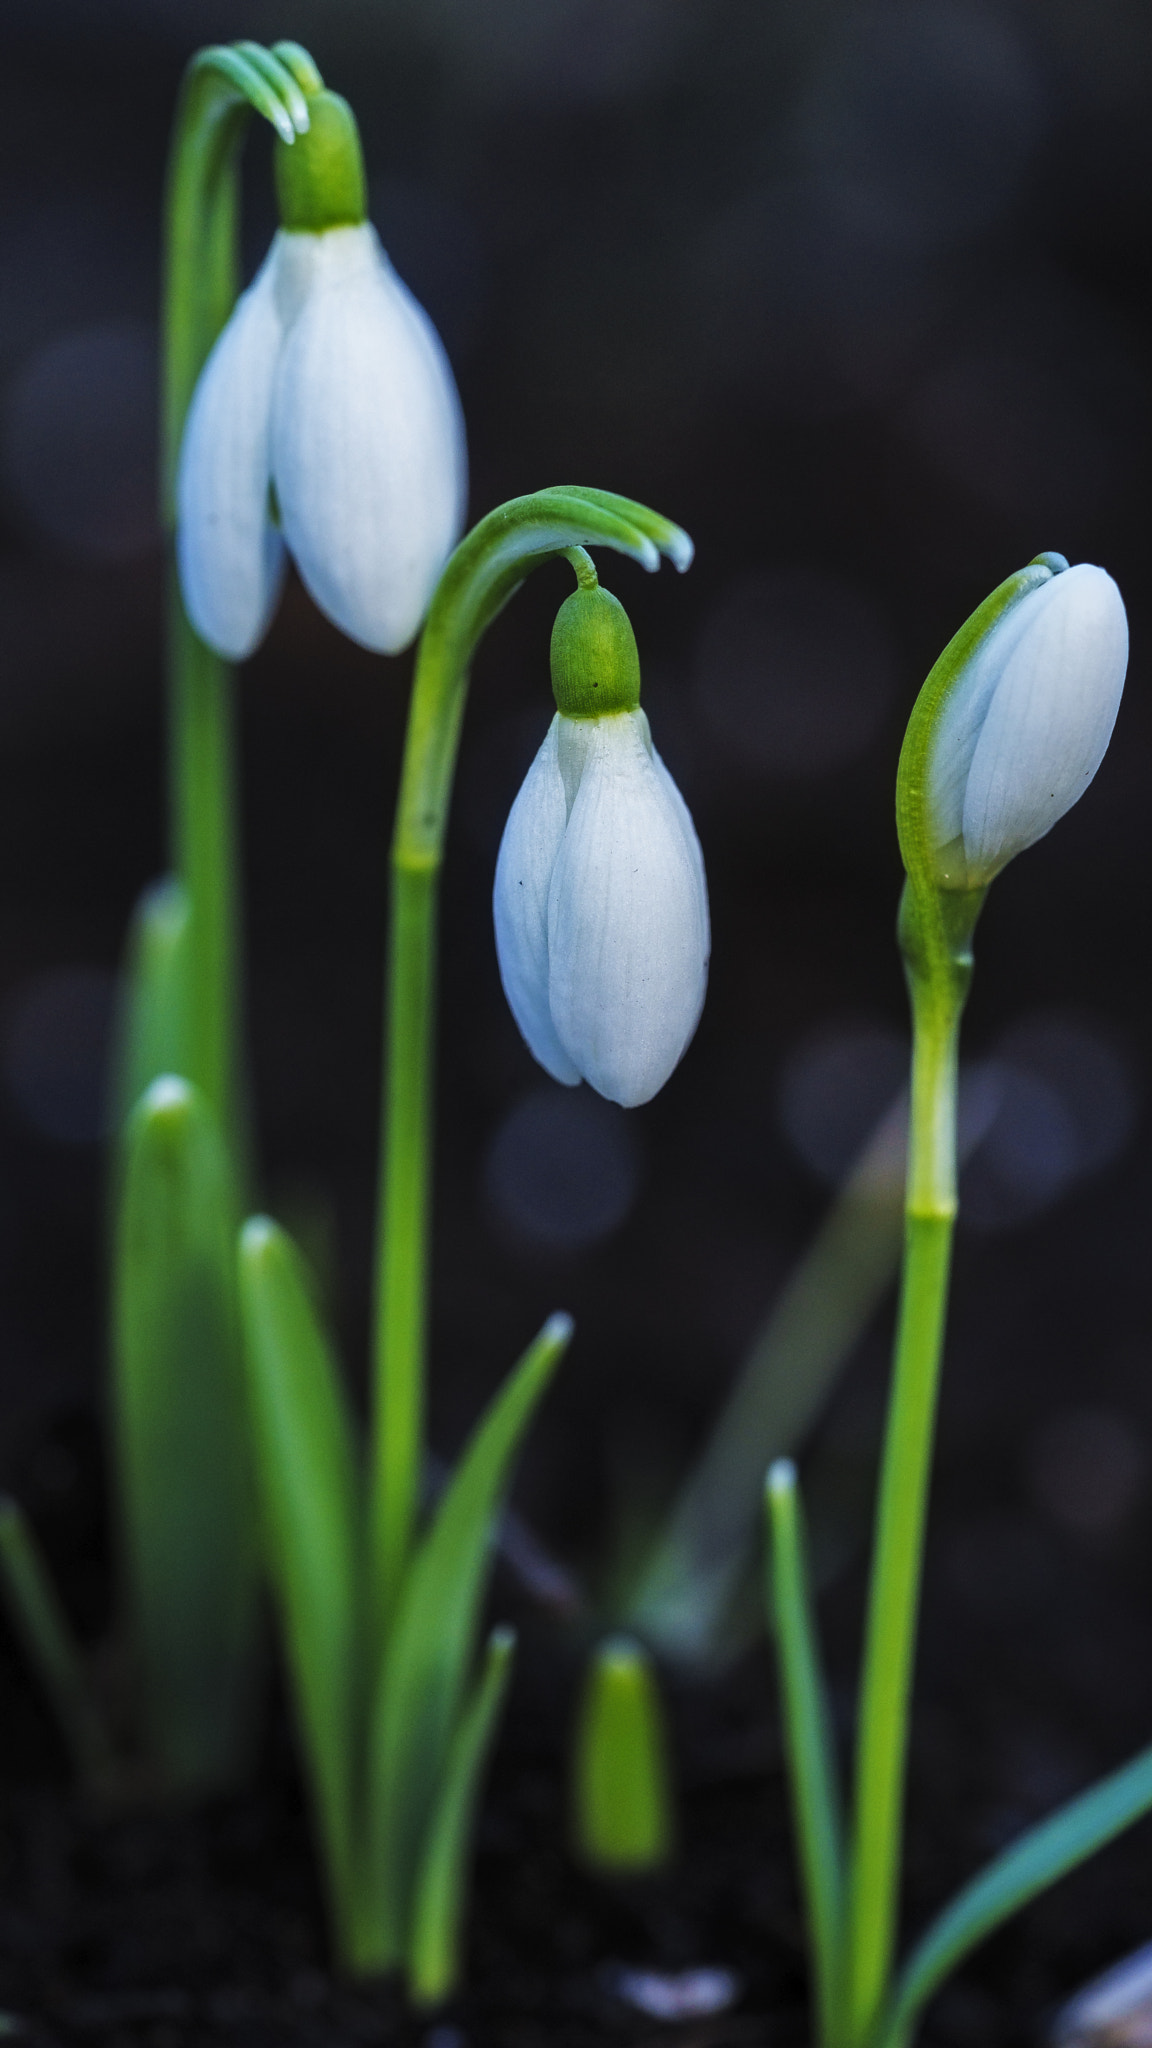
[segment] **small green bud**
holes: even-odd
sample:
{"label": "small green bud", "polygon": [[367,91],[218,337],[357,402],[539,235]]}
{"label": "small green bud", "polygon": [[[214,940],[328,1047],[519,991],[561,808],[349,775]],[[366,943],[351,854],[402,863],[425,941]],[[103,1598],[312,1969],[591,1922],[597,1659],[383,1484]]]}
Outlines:
{"label": "small green bud", "polygon": [[643,1646],[627,1636],[617,1636],[600,1643],[591,1659],[580,1707],[574,1759],[573,1818],[576,1851],[587,1863],[609,1872],[634,1875],[659,1868],[670,1858],[674,1845],[673,1797],[664,1720],[654,1667]]}
{"label": "small green bud", "polygon": [[362,224],[367,219],[367,194],[365,172],[358,128],[350,106],[341,96],[325,88],[308,97],[309,128],[290,145],[278,139],[275,145],[274,165],[281,224],[287,230],[321,233],[332,228]]}
{"label": "small green bud", "polygon": [[552,631],[550,655],[553,692],[558,710],[569,718],[594,718],[637,709],[640,697],[640,669],[636,642],[628,616],[619,601],[596,583],[584,582],[561,606]]}

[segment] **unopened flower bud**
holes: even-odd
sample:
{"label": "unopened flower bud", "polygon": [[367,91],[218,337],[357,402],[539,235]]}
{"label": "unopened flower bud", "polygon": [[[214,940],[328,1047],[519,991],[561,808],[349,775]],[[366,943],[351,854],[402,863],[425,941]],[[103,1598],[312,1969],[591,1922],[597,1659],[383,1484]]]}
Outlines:
{"label": "unopened flower bud", "polygon": [[1115,582],[1103,569],[1085,563],[1069,569],[1061,556],[1038,558],[1049,573],[1008,606],[976,644],[942,700],[927,745],[924,812],[938,884],[968,891],[984,887],[1014,856],[1044,836],[1084,792],[1100,765],[1115,724],[1127,666],[1128,638],[1124,606]]}

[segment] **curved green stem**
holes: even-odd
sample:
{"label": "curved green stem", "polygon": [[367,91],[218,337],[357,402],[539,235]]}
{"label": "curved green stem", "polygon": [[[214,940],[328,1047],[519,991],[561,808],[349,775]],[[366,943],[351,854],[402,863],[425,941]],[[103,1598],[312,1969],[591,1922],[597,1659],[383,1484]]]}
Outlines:
{"label": "curved green stem", "polygon": [[487,516],[461,542],[443,571],[421,638],[411,703],[393,844],[377,1266],[371,1524],[372,1613],[381,1638],[392,1613],[415,1531],[423,1458],[428,1223],[438,881],[471,661],[484,632],[532,569],[559,553],[597,543],[611,546],[655,570],[663,552],[682,570],[691,562],[692,544],[680,529],[633,501],[582,487],[560,487],[510,501]]}
{"label": "curved green stem", "polygon": [[[305,93],[294,70],[257,44],[209,47],[195,55],[186,71],[175,120],[165,203],[161,497],[165,525],[174,524],[175,479],[185,418],[200,371],[235,302],[239,286],[238,217],[238,155],[249,113],[256,110],[289,142],[309,125]],[[190,896],[188,1070],[233,1139],[238,1128],[238,910],[234,716],[231,668],[196,637],[183,611],[174,569],[170,565],[168,610],[169,760],[172,861]]]}
{"label": "curved green stem", "polygon": [[846,2035],[851,2048],[869,2041],[885,1998],[893,1961],[897,1924],[908,1729],[929,1481],[956,1203],[956,1079],[959,1024],[971,974],[970,938],[984,893],[949,893],[908,882],[901,908],[900,929],[913,1011],[913,1055],[903,1275],[871,1576],[857,1741],[854,1825],[849,1891],[846,1967]]}

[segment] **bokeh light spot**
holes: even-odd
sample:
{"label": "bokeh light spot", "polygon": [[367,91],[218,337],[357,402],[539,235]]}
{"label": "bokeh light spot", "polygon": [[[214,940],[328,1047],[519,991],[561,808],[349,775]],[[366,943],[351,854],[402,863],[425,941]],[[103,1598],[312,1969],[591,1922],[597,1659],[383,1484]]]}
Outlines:
{"label": "bokeh light spot", "polygon": [[514,1105],[492,1140],[484,1170],[484,1193],[492,1217],[502,1232],[526,1247],[573,1252],[606,1238],[625,1221],[637,1197],[641,1176],[639,1145],[625,1112],[584,1087],[576,1091],[536,1088]]}
{"label": "bokeh light spot", "polygon": [[1057,1523],[1077,1533],[1093,1537],[1110,1535],[1127,1518],[1141,1493],[1147,1469],[1146,1445],[1132,1424],[1122,1416],[1103,1407],[1063,1410],[1045,1420],[1027,1446],[1025,1462],[1029,1489],[1040,1507]]}

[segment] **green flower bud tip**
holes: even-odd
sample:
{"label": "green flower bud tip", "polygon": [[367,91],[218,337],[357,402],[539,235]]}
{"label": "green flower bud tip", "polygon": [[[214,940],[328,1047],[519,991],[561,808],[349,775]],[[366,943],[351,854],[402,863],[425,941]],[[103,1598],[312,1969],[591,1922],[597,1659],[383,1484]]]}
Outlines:
{"label": "green flower bud tip", "polygon": [[596,718],[637,710],[640,698],[640,666],[635,638],[628,616],[618,599],[595,583],[583,582],[559,609],[552,633],[550,653],[553,692],[558,711],[568,718]]}
{"label": "green flower bud tip", "polygon": [[334,228],[359,225],[367,219],[367,188],[360,139],[355,118],[346,100],[326,88],[308,97],[309,128],[290,145],[278,138],[274,147],[275,178],[282,227],[291,231],[321,233]]}
{"label": "green flower bud tip", "polygon": [[674,1847],[673,1795],[666,1734],[655,1669],[641,1644],[621,1635],[600,1643],[592,1657],[582,1698],[576,1736],[573,1815],[575,1846],[584,1861],[605,1871],[623,1875],[655,1870],[668,1860]]}

